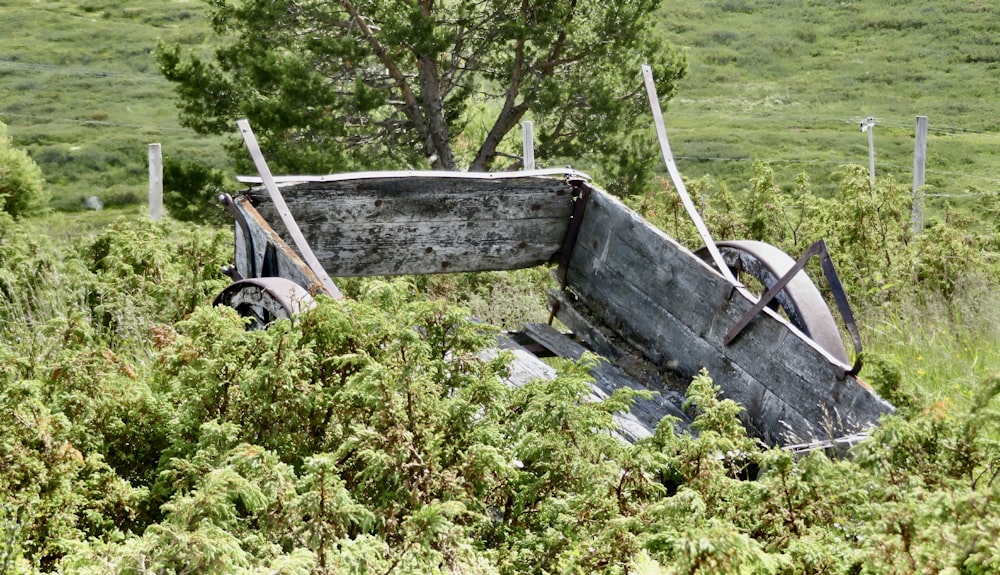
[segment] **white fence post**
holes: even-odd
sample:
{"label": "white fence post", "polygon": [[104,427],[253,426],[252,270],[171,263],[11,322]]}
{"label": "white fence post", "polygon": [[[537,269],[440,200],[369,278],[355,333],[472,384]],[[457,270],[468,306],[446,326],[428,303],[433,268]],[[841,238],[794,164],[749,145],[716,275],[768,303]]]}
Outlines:
{"label": "white fence post", "polygon": [[522,122],[522,139],[523,161],[523,169],[528,170],[535,170],[535,162],[533,146],[533,123],[531,120]]}
{"label": "white fence post", "polygon": [[876,182],[874,141],[873,136],[875,122],[875,118],[870,116],[861,121],[861,132],[868,132],[869,152],[869,171],[870,181],[873,187]]}
{"label": "white fence post", "polygon": [[916,123],[916,131],[914,161],[913,194],[911,217],[913,233],[918,233],[922,231],[924,222],[923,211],[923,193],[922,188],[925,182],[926,153],[927,141],[928,120],[927,116],[917,116]]}
{"label": "white fence post", "polygon": [[157,143],[153,143],[148,145],[149,183],[149,216],[151,220],[159,220],[163,215],[163,166],[162,159],[161,144]]}

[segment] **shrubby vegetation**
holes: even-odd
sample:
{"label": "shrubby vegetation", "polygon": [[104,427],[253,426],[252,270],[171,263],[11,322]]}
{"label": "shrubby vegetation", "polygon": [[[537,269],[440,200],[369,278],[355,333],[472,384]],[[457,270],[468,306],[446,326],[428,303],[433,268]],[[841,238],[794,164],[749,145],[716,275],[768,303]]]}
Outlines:
{"label": "shrubby vegetation", "polygon": [[[0,572],[145,573],[909,573],[913,572],[986,573],[1000,569],[1000,422],[998,377],[978,378],[967,402],[909,392],[899,367],[882,360],[869,377],[902,407],[845,461],[818,452],[801,458],[756,444],[739,423],[739,405],[720,399],[708,373],[696,378],[687,392],[697,436],[675,436],[668,421],[648,440],[628,446],[613,437],[611,415],[630,401],[624,394],[599,404],[588,400],[587,363],[558,363],[559,377],[514,389],[501,384],[506,360],[482,355],[493,329],[467,320],[467,310],[421,296],[410,280],[352,283],[354,298],[341,302],[324,299],[299,321],[249,333],[232,310],[207,305],[224,283],[216,270],[231,258],[231,233],[180,222],[121,221],[92,237],[70,241],[37,232],[47,222],[0,219],[0,481]],[[769,193],[765,167],[753,189],[711,221],[774,235],[781,222],[752,220],[739,214],[822,212],[804,192],[781,210],[749,209],[751,203],[789,202]],[[837,260],[853,287],[866,286],[872,309],[903,294]],[[833,238],[838,250],[862,258],[861,238],[846,232]],[[917,243],[886,215],[886,238],[902,233],[904,247]],[[669,222],[668,204],[650,197],[644,207]],[[810,226],[837,226],[835,219],[806,219]],[[916,282],[924,294],[947,286]]]}
{"label": "shrubby vegetation", "polygon": [[[788,193],[780,188],[769,165],[758,162],[749,186],[735,194],[724,185],[716,186],[708,179],[691,182],[688,188],[716,239],[751,239],[767,241],[796,257],[818,239],[824,238],[835,258],[837,269],[850,294],[865,305],[898,303],[911,296],[950,299],[970,281],[1000,282],[1000,232],[994,220],[999,205],[989,198],[979,212],[964,215],[946,209],[943,218],[932,218],[921,233],[914,233],[911,223],[911,191],[889,178],[872,185],[864,168],[846,165],[838,175],[838,192],[829,199],[813,193],[808,179],[802,175]],[[633,205],[655,224],[693,249],[701,242],[678,197],[665,183],[660,190],[632,200]]]}
{"label": "shrubby vegetation", "polygon": [[25,151],[14,146],[8,137],[6,125],[0,122],[0,212],[5,212],[16,218],[37,214],[47,208],[48,196],[44,187],[44,179],[40,168]]}
{"label": "shrubby vegetation", "polygon": [[229,224],[231,216],[225,213],[218,201],[218,196],[226,191],[226,178],[222,171],[210,168],[196,161],[178,159],[167,155],[164,159],[163,172],[163,181],[164,189],[163,204],[170,216],[178,220],[207,224]]}

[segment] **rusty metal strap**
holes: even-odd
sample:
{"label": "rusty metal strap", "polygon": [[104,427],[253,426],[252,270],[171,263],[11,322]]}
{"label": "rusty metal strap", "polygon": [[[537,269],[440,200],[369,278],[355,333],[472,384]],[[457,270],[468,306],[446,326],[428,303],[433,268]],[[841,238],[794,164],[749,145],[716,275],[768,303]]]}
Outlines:
{"label": "rusty metal strap", "polygon": [[728,346],[746,327],[774,298],[792,279],[795,275],[805,267],[809,259],[816,255],[820,257],[821,266],[830,288],[839,312],[852,338],[855,351],[855,362],[846,375],[858,375],[863,365],[863,353],[860,335],[855,319],[824,240],[820,239],[809,247],[794,265],[760,297],[756,304],[737,321],[724,337],[724,344]]}
{"label": "rusty metal strap", "polygon": [[567,232],[559,252],[559,261],[556,275],[560,285],[560,289],[565,290],[567,281],[567,272],[572,254],[576,245],[591,193],[591,187],[582,180],[570,180],[569,182],[573,189],[574,206]]}
{"label": "rusty metal strap", "polygon": [[816,242],[821,244],[820,262],[835,301],[846,327],[852,338],[855,350],[855,361],[848,375],[857,375],[863,367],[863,360],[862,345],[859,330],[845,292],[838,276],[824,240]]}

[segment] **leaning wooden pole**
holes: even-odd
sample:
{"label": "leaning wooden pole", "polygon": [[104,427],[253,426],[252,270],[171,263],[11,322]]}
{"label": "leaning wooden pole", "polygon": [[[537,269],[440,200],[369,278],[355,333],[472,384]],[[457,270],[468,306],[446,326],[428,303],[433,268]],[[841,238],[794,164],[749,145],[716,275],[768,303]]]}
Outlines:
{"label": "leaning wooden pole", "polygon": [[263,156],[249,123],[247,119],[242,119],[237,121],[249,152],[254,161],[262,181],[269,194],[282,221],[307,265],[315,273],[321,284],[331,296],[337,299],[342,299],[343,295],[319,262],[294,219],[283,198],[278,188],[271,172]]}
{"label": "leaning wooden pole", "polygon": [[674,186],[713,260],[720,272],[732,285],[737,286],[741,285],[732,273],[714,242],[708,229],[687,191],[683,180],[674,160],[670,147],[652,73],[651,67],[643,64],[642,69],[647,94],[654,119],[655,127],[666,166]]}

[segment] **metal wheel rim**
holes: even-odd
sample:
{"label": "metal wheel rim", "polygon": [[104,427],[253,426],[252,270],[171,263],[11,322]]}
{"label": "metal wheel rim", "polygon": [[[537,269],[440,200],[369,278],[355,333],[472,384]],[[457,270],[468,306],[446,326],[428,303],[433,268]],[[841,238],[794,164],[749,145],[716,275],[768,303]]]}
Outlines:
{"label": "metal wheel rim", "polygon": [[[775,297],[777,304],[787,315],[789,322],[835,358],[845,363],[849,362],[839,327],[820,291],[804,271],[800,271]],[[766,290],[779,280],[795,264],[795,260],[777,247],[765,242],[750,240],[720,241],[716,244],[731,270],[747,273],[761,282]],[[709,254],[704,247],[695,252],[704,260]]]}

